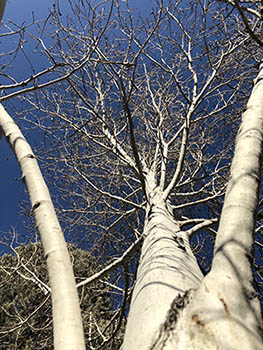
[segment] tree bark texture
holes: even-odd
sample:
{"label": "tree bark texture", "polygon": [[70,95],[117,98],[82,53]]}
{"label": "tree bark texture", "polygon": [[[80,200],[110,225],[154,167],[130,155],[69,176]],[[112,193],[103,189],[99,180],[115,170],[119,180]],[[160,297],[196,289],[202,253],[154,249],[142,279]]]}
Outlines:
{"label": "tree bark texture", "polygon": [[140,262],[137,274],[137,279],[132,298],[124,342],[123,349],[127,350],[134,349],[150,349],[154,340],[159,335],[160,325],[164,323],[172,301],[177,297],[184,294],[187,290],[195,288],[199,285],[203,276],[190,247],[188,239],[185,233],[181,231],[179,227],[173,219],[171,209],[167,203],[162,200],[162,192],[158,192],[158,188],[149,193],[151,198],[146,217],[144,231],[145,238],[142,248]]}
{"label": "tree bark texture", "polygon": [[263,64],[260,64],[260,71],[245,110],[236,142],[235,153],[232,163],[230,177],[217,236],[211,272],[203,279],[189,247],[187,236],[181,231],[174,220],[167,204],[159,199],[162,195],[155,193],[146,218],[145,237],[137,279],[132,299],[123,350],[137,349],[144,350],[198,350],[234,350],[238,349],[255,350],[263,349],[262,330],[262,319],[259,302],[253,286],[252,263],[253,236],[257,210],[261,173],[263,137]]}
{"label": "tree bark texture", "polygon": [[81,350],[85,349],[83,330],[78,297],[72,267],[63,234],[59,223],[57,219],[50,195],[47,187],[42,176],[36,159],[31,148],[25,139],[18,127],[2,106],[0,104],[0,127],[7,139],[12,149],[16,156],[22,172],[22,178],[27,187],[32,205],[32,211],[34,215],[46,258],[51,288],[53,315],[54,341],[54,346],[55,350]]}

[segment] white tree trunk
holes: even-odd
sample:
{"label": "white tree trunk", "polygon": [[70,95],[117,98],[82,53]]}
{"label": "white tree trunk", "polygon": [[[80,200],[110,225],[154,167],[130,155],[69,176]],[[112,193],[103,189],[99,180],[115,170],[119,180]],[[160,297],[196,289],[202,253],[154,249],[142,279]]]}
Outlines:
{"label": "white tree trunk", "polygon": [[19,129],[11,117],[6,112],[2,105],[0,105],[0,128],[3,132],[16,156],[22,172],[22,178],[26,185],[29,193],[32,206],[32,211],[35,217],[36,223],[47,260],[47,264],[51,288],[53,312],[54,346],[55,350],[81,350],[85,349],[83,330],[78,297],[72,267],[63,234],[55,213],[48,189],[45,183],[32,150]]}
{"label": "white tree trunk", "polygon": [[[211,271],[202,281],[194,258],[190,251],[187,239],[174,222],[166,204],[160,201],[155,192],[145,224],[145,236],[135,289],[133,294],[123,350],[137,349],[142,350],[233,350],[241,349],[248,350],[263,350],[262,327],[262,319],[259,302],[252,284],[253,280],[251,266],[254,228],[257,208],[262,162],[263,132],[263,64],[261,64],[259,74],[242,118],[242,122],[237,139],[234,159],[216,241],[215,254]],[[180,248],[180,241],[186,249]],[[181,234],[183,241],[178,239]]]}
{"label": "white tree trunk", "polygon": [[257,78],[245,111],[242,116],[242,122],[236,142],[235,153],[232,163],[230,178],[226,194],[215,247],[215,255],[210,273],[204,279],[188,311],[188,319],[184,328],[188,323],[188,335],[193,334],[190,344],[186,349],[195,349],[204,344],[203,349],[243,349],[250,350],[263,349],[262,334],[262,319],[259,302],[252,284],[253,279],[251,267],[254,227],[256,219],[262,164],[263,130],[263,64],[261,64],[259,74]]}
{"label": "white tree trunk", "polygon": [[151,198],[145,223],[144,233],[145,239],[142,248],[140,262],[137,274],[136,284],[133,293],[123,347],[122,349],[129,350],[133,350],[150,349],[159,334],[160,327],[165,321],[168,311],[173,300],[180,295],[182,295],[188,290],[199,286],[203,276],[189,245],[188,239],[185,233],[180,231],[179,227],[173,219],[169,205],[162,200],[162,193],[155,189],[149,195]]}

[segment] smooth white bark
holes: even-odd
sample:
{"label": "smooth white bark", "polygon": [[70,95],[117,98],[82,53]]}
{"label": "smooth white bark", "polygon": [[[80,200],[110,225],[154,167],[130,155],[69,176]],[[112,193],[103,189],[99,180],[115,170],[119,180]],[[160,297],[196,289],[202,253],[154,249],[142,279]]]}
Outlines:
{"label": "smooth white bark", "polygon": [[[225,199],[215,246],[215,255],[210,273],[204,279],[188,315],[191,320],[193,326],[191,330],[195,335],[192,342],[193,349],[205,343],[205,334],[210,336],[209,345],[204,349],[243,349],[250,350],[263,349],[262,330],[262,319],[259,302],[252,284],[253,279],[251,267],[254,229],[257,210],[262,164],[263,130],[263,64],[261,64],[259,74],[257,78],[245,111],[242,116],[242,122],[236,142],[235,153],[232,163],[230,178]],[[200,331],[200,323],[205,333],[202,337]]]}
{"label": "smooth white bark", "polygon": [[55,213],[48,189],[45,183],[32,150],[19,129],[11,117],[6,112],[2,105],[0,105],[0,127],[16,156],[22,172],[22,178],[26,185],[28,190],[32,206],[32,211],[35,217],[36,223],[47,260],[47,264],[51,288],[53,313],[54,343],[55,350],[81,350],[85,349],[83,330],[78,297],[72,267],[63,234]]}
{"label": "smooth white bark", "polygon": [[[255,350],[263,349],[262,320],[259,302],[252,284],[253,279],[251,267],[254,228],[256,216],[262,164],[263,130],[263,64],[261,64],[259,74],[242,118],[242,122],[237,139],[234,157],[215,247],[215,255],[210,273],[202,280],[185,236],[173,220],[167,204],[161,200],[162,194],[158,194],[158,188],[150,193],[148,200],[152,199],[145,226],[145,237],[137,279],[132,299],[123,350],[137,349],[142,350],[234,350],[238,349]],[[186,247],[185,252],[180,246],[180,242]],[[183,241],[177,238],[182,237]]]}
{"label": "smooth white bark", "polygon": [[156,339],[158,338],[160,327],[165,321],[169,309],[172,302],[178,295],[182,295],[189,289],[197,288],[203,277],[198,265],[189,245],[187,235],[183,232],[181,232],[179,227],[173,219],[169,205],[162,200],[162,193],[158,188],[149,193],[150,202],[146,219],[144,231],[145,238],[142,249],[139,267],[137,273],[137,279],[131,302],[124,342],[122,349],[127,350],[133,350],[150,349]]}

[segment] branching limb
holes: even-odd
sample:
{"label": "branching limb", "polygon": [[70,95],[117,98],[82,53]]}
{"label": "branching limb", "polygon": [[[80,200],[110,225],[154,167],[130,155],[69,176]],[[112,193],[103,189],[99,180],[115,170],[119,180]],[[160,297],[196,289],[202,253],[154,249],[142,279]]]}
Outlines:
{"label": "branching limb", "polygon": [[248,32],[251,38],[256,42],[262,47],[263,47],[263,43],[259,38],[253,31],[250,26],[242,8],[239,3],[239,0],[234,0],[234,5],[238,11],[241,17],[246,29]]}
{"label": "branching limb", "polygon": [[218,222],[218,219],[209,219],[205,220],[202,220],[204,221],[197,224],[190,229],[186,231],[187,236],[190,237],[195,233],[202,229],[206,228]]}
{"label": "branching limb", "polygon": [[81,282],[77,284],[77,288],[78,288],[84,285],[88,285],[102,278],[109,273],[118,267],[127,263],[132,255],[138,250],[144,238],[144,236],[140,236],[125,252],[120,258],[118,258],[113,262],[97,273]]}

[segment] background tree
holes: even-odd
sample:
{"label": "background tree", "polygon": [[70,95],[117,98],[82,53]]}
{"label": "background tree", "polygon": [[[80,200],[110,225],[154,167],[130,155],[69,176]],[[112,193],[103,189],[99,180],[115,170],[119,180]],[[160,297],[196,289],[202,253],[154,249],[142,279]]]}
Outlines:
{"label": "background tree", "polygon": [[[95,255],[100,262],[109,267],[100,274],[110,273],[112,292],[116,289],[124,289],[123,298],[114,298],[124,309],[133,289],[126,341],[123,349],[137,349],[162,348],[169,337],[183,348],[173,332],[175,326],[188,346],[201,346],[209,349],[215,347],[211,334],[215,334],[215,338],[219,348],[237,348],[236,338],[231,340],[227,332],[232,327],[247,349],[261,348],[262,342],[258,307],[250,281],[243,289],[243,293],[237,293],[234,302],[224,289],[240,291],[241,278],[250,280],[249,268],[253,261],[247,259],[250,254],[252,242],[245,241],[247,255],[240,255],[239,266],[235,265],[235,248],[228,257],[238,273],[244,268],[245,273],[234,286],[229,280],[237,281],[235,273],[229,272],[230,279],[225,281],[226,270],[214,267],[204,280],[193,252],[204,272],[209,272],[216,229],[228,177],[230,160],[233,154],[233,141],[237,128],[239,115],[248,96],[260,54],[257,48],[232,9],[210,1],[156,3],[148,17],[142,18],[130,7],[129,2],[88,2],[70,1],[72,16],[64,20],[56,6],[50,16],[49,38],[33,36],[45,48],[43,52],[52,63],[51,67],[57,78],[46,81],[49,71],[45,71],[45,78],[36,74],[23,81],[1,86],[6,93],[2,101],[21,94],[25,122],[44,131],[43,154],[39,149],[38,153],[57,202],[57,208],[67,236]],[[133,291],[134,275],[138,261],[136,252],[143,240],[143,245],[135,289]],[[215,266],[220,266],[220,240],[227,230],[221,229],[216,252]],[[238,322],[247,326],[254,336],[248,336],[244,329],[237,326]],[[180,315],[179,308],[193,299],[192,303]],[[250,218],[250,227],[244,237],[252,237],[253,229]],[[211,276],[215,289],[205,287]],[[210,308],[205,317],[200,309],[206,305]],[[254,193],[253,214],[255,219],[256,191]],[[192,339],[183,329],[194,332]],[[211,319],[216,323],[214,329],[209,323]],[[260,257],[261,249],[257,251],[256,260]],[[259,249],[261,237],[256,236]],[[217,329],[223,334],[217,339]],[[10,88],[18,89],[9,93]],[[239,310],[241,303],[245,309]],[[191,291],[200,288],[198,293]]]}
{"label": "background tree", "polygon": [[[39,349],[53,349],[52,314],[51,297],[47,271],[43,251],[40,243],[32,243],[28,245],[22,245],[13,250],[13,254],[6,254],[1,257],[0,262],[0,277],[1,282],[0,286],[1,302],[0,320],[1,326],[0,334],[2,346],[12,349],[32,349],[36,347]],[[118,349],[120,346],[120,337],[121,333],[115,334],[114,340],[110,339],[109,335],[113,333],[116,328],[116,323],[112,318],[115,314],[117,310],[113,310],[107,285],[107,278],[102,282],[95,282],[91,287],[83,286],[79,288],[79,293],[83,315],[84,329],[86,336],[86,345],[89,349],[102,347],[105,349]],[[97,264],[96,259],[89,253],[77,248],[73,245],[68,245],[69,250],[76,278],[76,282],[82,282],[88,274],[92,274]]]}

